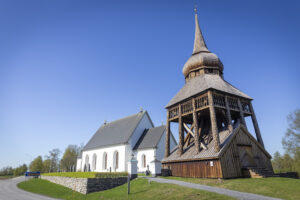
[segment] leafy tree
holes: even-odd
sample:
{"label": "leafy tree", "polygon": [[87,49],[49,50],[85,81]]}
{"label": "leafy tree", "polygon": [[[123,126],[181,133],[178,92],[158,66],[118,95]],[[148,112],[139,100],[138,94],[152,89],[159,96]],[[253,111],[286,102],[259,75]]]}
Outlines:
{"label": "leafy tree", "polygon": [[78,155],[81,150],[77,145],[69,145],[66,149],[62,158],[60,162],[60,166],[61,170],[66,172],[71,171],[73,171],[76,165],[77,157]]}
{"label": "leafy tree", "polygon": [[13,175],[13,168],[10,166],[5,166],[7,167],[3,167],[0,171],[0,176],[4,176]]}
{"label": "leafy tree", "polygon": [[274,155],[272,162],[273,167],[275,172],[287,172],[294,171],[298,172],[299,175],[300,173],[300,109],[296,109],[295,111],[289,114],[287,118],[289,126],[282,141],[283,148],[285,149],[285,153],[282,157],[277,151]]}
{"label": "leafy tree", "polygon": [[43,170],[43,161],[41,156],[39,156],[36,158],[31,162],[29,167],[30,171],[37,171],[42,172]]}
{"label": "leafy tree", "polygon": [[283,165],[282,167],[283,161],[283,159],[282,159],[280,154],[277,150],[274,155],[272,161],[273,168],[276,173],[280,173],[282,171]]}
{"label": "leafy tree", "polygon": [[47,159],[46,158],[43,162],[43,171],[41,172],[47,173],[51,172],[51,160]]}
{"label": "leafy tree", "polygon": [[27,170],[28,169],[26,164],[24,164],[14,169],[14,176],[19,176],[24,175]]}
{"label": "leafy tree", "polygon": [[47,166],[44,167],[48,167],[47,170],[47,172],[57,172],[59,168],[59,156],[61,153],[61,152],[58,148],[54,149],[48,152],[50,153],[44,157],[46,157],[46,160],[50,160],[48,161],[46,161]]}
{"label": "leafy tree", "polygon": [[292,155],[295,155],[297,151],[300,151],[300,109],[296,109],[294,112],[289,114],[287,118],[288,120],[289,127],[286,132],[284,138],[282,139],[282,143],[283,147],[286,151]]}

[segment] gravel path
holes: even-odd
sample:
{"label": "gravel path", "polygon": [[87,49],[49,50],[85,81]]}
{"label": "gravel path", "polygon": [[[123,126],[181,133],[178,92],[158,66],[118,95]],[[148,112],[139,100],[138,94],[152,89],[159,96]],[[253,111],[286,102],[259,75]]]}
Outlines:
{"label": "gravel path", "polygon": [[52,198],[36,194],[28,192],[25,191],[18,188],[17,185],[19,183],[25,180],[25,177],[17,177],[17,178],[2,180],[0,180],[0,200],[58,200],[53,198]]}
{"label": "gravel path", "polygon": [[279,200],[278,198],[274,198],[260,195],[250,193],[242,192],[215,187],[198,184],[181,181],[168,179],[160,178],[144,177],[147,179],[151,181],[153,181],[161,183],[165,183],[174,184],[178,185],[195,189],[205,190],[210,192],[214,192],[216,193],[225,195],[233,197],[238,199],[245,200]]}

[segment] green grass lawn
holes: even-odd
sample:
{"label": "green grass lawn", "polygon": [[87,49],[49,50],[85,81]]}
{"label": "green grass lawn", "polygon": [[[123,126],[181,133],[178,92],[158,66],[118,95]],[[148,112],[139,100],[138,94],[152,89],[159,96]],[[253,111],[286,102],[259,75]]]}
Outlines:
{"label": "green grass lawn", "polygon": [[182,187],[175,185],[152,182],[150,185],[146,179],[139,178],[131,181],[131,194],[127,196],[127,184],[109,190],[98,192],[92,193],[85,195],[75,192],[68,188],[50,182],[42,179],[32,179],[19,183],[18,187],[27,191],[37,193],[48,196],[68,200],[89,200],[110,199],[117,200],[121,199],[148,200],[164,199],[169,200],[177,200],[181,199],[188,200],[200,200],[235,199],[230,197],[209,192],[193,189]]}
{"label": "green grass lawn", "polygon": [[267,196],[280,198],[285,199],[293,200],[300,199],[300,179],[282,178],[257,178],[259,179],[252,178],[248,178],[230,179],[226,180],[208,179],[189,178],[173,177],[162,177],[164,178],[173,179],[183,181],[212,186],[215,186],[228,189],[251,193],[259,194]]}

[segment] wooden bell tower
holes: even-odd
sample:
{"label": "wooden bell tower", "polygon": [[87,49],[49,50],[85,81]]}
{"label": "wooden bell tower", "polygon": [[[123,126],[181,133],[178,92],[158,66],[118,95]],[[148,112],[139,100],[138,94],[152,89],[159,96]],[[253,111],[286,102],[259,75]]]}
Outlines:
{"label": "wooden bell tower", "polygon": [[[172,169],[172,173],[178,176],[197,177],[224,177],[223,172],[221,158],[222,150],[226,145],[226,140],[229,140],[237,128],[242,128],[246,132],[248,132],[245,120],[245,117],[251,116],[256,135],[256,142],[264,152],[264,145],[253,108],[251,101],[253,99],[224,80],[223,75],[223,65],[220,59],[213,53],[208,50],[199,25],[197,13],[195,9],[195,33],[194,46],[192,55],[185,64],[183,68],[183,72],[185,79],[185,85],[166,106],[167,112],[167,127],[165,149],[165,157],[162,162],[164,168]],[[178,123],[179,144],[174,150],[170,149],[170,123]],[[215,169],[205,167],[208,165],[213,165],[215,161]]]}

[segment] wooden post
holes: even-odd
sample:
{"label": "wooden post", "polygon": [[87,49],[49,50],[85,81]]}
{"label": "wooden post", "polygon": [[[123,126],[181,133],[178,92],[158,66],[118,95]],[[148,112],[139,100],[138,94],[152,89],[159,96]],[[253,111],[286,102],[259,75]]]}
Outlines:
{"label": "wooden post", "polygon": [[242,123],[245,127],[247,130],[247,126],[245,121],[243,112],[241,102],[239,98],[238,99],[238,103],[240,114],[241,121]]}
{"label": "wooden post", "polygon": [[220,148],[220,142],[218,133],[217,124],[215,109],[213,103],[213,99],[212,92],[210,91],[208,91],[208,95],[209,105],[210,115],[212,130],[213,137],[214,143],[214,148],[215,152],[219,152]]}
{"label": "wooden post", "polygon": [[257,141],[264,147],[263,139],[262,138],[258,124],[254,110],[251,102],[248,104],[250,104],[250,108],[251,116],[252,120],[256,135]]}
{"label": "wooden post", "polygon": [[127,194],[130,194],[130,174],[128,174],[127,181]]}
{"label": "wooden post", "polygon": [[184,140],[183,142],[184,138],[183,138],[184,136],[182,119],[181,110],[181,106],[180,104],[178,105],[179,107],[178,119],[179,123],[178,121],[179,125],[178,123],[179,133],[179,152],[181,156],[183,153],[183,148]]}
{"label": "wooden post", "polygon": [[228,96],[225,96],[226,111],[227,118],[228,124],[228,128],[230,132],[233,130],[232,120],[231,116],[230,109],[228,101]]}
{"label": "wooden post", "polygon": [[169,110],[167,110],[167,118],[166,129],[166,133],[165,148],[165,157],[168,157],[170,154],[170,127],[169,114]]}
{"label": "wooden post", "polygon": [[192,99],[193,113],[194,130],[194,135],[195,135],[194,137],[196,149],[197,154],[198,153],[200,152],[199,141],[199,135],[198,133],[199,129],[198,122],[198,118],[196,110],[195,99]]}

